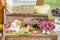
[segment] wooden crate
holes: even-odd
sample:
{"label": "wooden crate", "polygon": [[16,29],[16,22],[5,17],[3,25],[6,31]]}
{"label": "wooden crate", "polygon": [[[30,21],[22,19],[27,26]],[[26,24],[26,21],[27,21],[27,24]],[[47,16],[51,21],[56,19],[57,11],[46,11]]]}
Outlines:
{"label": "wooden crate", "polygon": [[[40,31],[39,33],[35,34],[34,33],[31,33],[31,35],[30,36],[20,36],[20,35],[15,35],[11,33],[10,35],[9,33],[6,33],[6,31],[5,28],[3,29],[3,38],[4,38],[4,40],[57,40],[57,36],[56,33],[54,31],[51,31],[51,34],[49,35],[48,34],[43,34]],[[29,17],[30,16],[30,17],[34,17],[34,18],[37,17],[40,18],[41,15],[38,16],[38,15],[34,15],[34,16],[33,15],[23,15],[21,16],[21,14],[8,14],[7,13],[5,15],[6,18],[5,18],[5,23],[6,21],[12,21],[16,19],[24,19],[25,17]],[[37,3],[36,3],[37,5],[42,5],[43,4],[43,0],[38,0]],[[23,16],[24,16],[24,17]],[[23,17],[23,18],[22,17]]]}
{"label": "wooden crate", "polygon": [[[6,31],[4,27],[3,34],[4,40],[57,40],[57,34],[53,31],[52,30],[50,35],[46,34],[43,34],[40,32],[36,34],[32,33],[31,34],[30,36],[25,36],[15,35],[11,33],[12,34],[6,33]],[[8,21],[6,22],[11,21],[12,21],[16,19],[21,19],[19,20],[24,19],[26,18],[24,17],[30,17],[37,18],[37,19],[43,16],[39,15],[34,15],[34,17],[32,13],[32,15],[28,15],[24,14],[26,15],[18,14],[9,14],[9,13],[5,11],[7,13],[5,15],[6,19],[5,17],[6,21],[4,22]],[[46,16],[47,18],[49,17],[47,16]]]}

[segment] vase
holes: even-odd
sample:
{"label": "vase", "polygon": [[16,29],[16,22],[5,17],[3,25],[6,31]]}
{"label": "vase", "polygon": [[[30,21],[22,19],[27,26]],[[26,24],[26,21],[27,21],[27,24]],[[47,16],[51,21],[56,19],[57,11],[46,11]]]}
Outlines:
{"label": "vase", "polygon": [[48,30],[42,30],[41,32],[44,34],[50,34],[50,31]]}

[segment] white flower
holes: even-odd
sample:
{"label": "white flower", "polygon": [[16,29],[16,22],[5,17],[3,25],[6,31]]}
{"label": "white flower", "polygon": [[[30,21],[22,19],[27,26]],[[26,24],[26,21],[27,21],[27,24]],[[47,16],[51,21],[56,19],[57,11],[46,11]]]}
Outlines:
{"label": "white flower", "polygon": [[11,27],[7,30],[18,31],[20,30],[20,26],[19,25],[18,26],[16,22],[12,22],[11,25]]}

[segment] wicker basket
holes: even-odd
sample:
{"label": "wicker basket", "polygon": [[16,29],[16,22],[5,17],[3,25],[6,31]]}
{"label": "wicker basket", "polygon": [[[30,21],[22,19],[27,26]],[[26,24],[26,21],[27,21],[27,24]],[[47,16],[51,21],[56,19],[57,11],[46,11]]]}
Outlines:
{"label": "wicker basket", "polygon": [[[30,5],[32,4],[28,5],[24,5],[16,6],[12,6],[7,3],[6,4],[6,9],[11,13],[18,14],[16,13],[24,14],[22,13],[27,14],[34,14],[34,7],[35,5]],[[37,0],[36,5],[41,5],[42,5],[44,0]]]}
{"label": "wicker basket", "polygon": [[11,6],[8,4],[7,3],[6,9],[11,13],[18,14],[16,13],[21,14],[25,13],[23,14],[29,14],[34,13],[34,5],[29,5],[17,6]]}

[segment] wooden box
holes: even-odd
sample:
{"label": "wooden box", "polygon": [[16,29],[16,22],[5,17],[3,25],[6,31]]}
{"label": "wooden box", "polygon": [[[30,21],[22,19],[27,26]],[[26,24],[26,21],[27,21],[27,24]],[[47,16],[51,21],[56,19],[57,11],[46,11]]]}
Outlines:
{"label": "wooden box", "polygon": [[[39,33],[36,33],[36,34],[35,33],[31,33],[31,35],[30,36],[21,36],[21,35],[15,35],[11,33],[7,33],[5,28],[3,29],[3,37],[4,37],[4,40],[57,40],[57,34],[54,31],[51,31],[51,34],[43,34],[39,31]],[[19,19],[22,20],[25,19],[25,17],[33,17],[33,18],[37,18],[37,19],[39,18],[42,17],[41,15],[33,15],[33,14],[32,15],[26,15],[26,14],[25,15],[22,15],[22,14],[8,14],[8,12],[5,11],[6,14],[5,14],[5,22],[8,22],[8,21],[14,21],[15,19]],[[45,18],[45,19],[49,17],[45,15],[45,17],[42,18]],[[44,16],[44,15],[43,16]]]}

